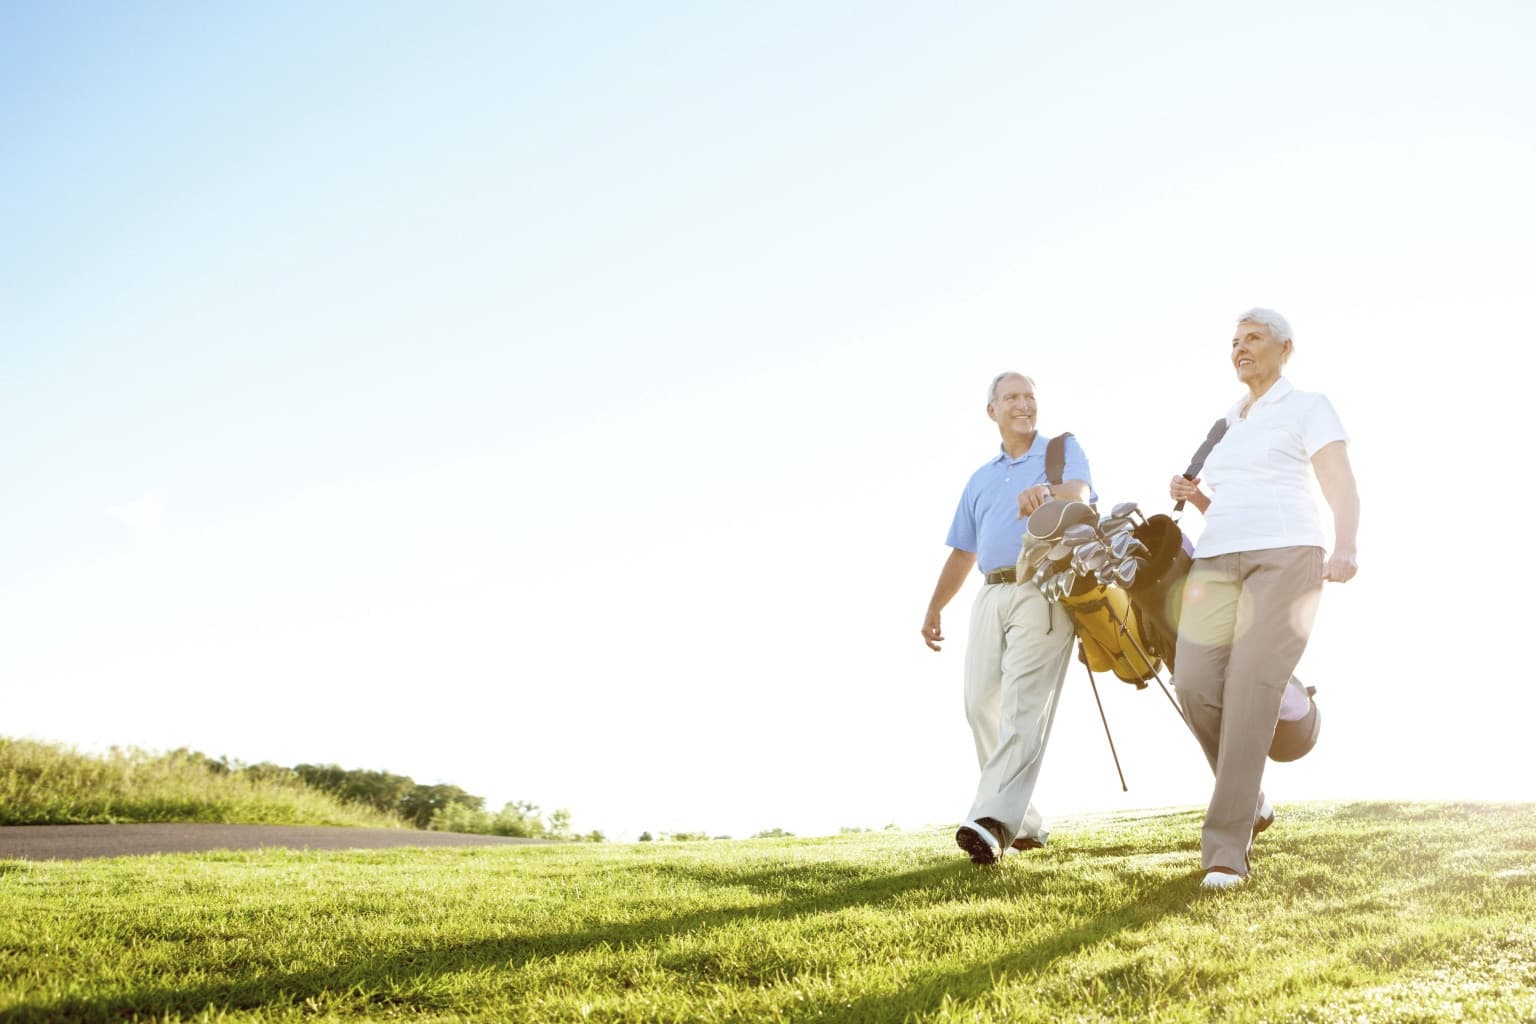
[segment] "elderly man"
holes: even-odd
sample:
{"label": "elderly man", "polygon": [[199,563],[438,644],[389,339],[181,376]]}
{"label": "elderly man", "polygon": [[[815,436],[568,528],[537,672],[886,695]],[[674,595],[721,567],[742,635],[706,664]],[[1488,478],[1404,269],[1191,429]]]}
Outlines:
{"label": "elderly man", "polygon": [[1028,515],[1053,498],[1094,501],[1087,458],[1074,438],[1066,437],[1061,481],[1052,485],[1047,475],[1047,440],[1036,431],[1036,392],[1032,379],[1011,371],[995,377],[988,393],[987,415],[998,425],[1002,452],[974,473],[962,494],[946,543],[952,549],[935,587],[922,628],[925,643],[937,652],[943,639],[940,614],[976,566],[985,580],[972,609],[965,667],[965,711],[972,730],[981,773],[972,807],[956,836],[957,845],[978,865],[995,863],[1008,848],[1028,849],[1043,846],[1048,834],[1031,800],[1072,649],[1073,627],[1067,616],[1027,581],[1014,578]]}

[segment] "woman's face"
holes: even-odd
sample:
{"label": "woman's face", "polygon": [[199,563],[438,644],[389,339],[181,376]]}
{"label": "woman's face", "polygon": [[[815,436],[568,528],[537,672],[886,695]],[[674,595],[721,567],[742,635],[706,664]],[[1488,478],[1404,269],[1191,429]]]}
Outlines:
{"label": "woman's face", "polygon": [[1251,387],[1255,385],[1266,387],[1280,376],[1284,363],[1292,343],[1277,341],[1271,327],[1250,321],[1238,323],[1232,342],[1231,358],[1239,380]]}

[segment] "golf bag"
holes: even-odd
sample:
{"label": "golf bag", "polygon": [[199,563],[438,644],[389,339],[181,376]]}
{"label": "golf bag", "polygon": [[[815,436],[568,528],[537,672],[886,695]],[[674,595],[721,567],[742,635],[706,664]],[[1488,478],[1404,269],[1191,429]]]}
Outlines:
{"label": "golf bag", "polygon": [[[1139,615],[1122,586],[1102,582],[1091,575],[1082,575],[1056,602],[1070,617],[1079,642],[1078,657],[1093,672],[1110,672],[1123,681],[1143,689],[1162,667],[1155,656],[1149,656],[1150,638],[1144,634]],[[1060,541],[1064,531],[1081,524],[1093,525],[1099,521],[1092,506],[1079,502],[1058,500],[1047,503],[1031,515],[1027,533],[1037,542]],[[1049,440],[1046,455],[1047,480],[1053,485],[1061,485],[1064,470],[1065,440],[1073,435],[1066,432]],[[1029,578],[1039,566],[1026,566],[1023,554],[1017,569],[1020,580]],[[1063,550],[1050,552],[1058,561],[1071,553]]]}
{"label": "golf bag", "polygon": [[1174,669],[1178,625],[1184,585],[1192,565],[1192,546],[1175,522],[1167,515],[1158,514],[1147,519],[1133,530],[1133,534],[1149,551],[1135,579],[1127,588],[1129,597],[1143,626],[1142,635],[1148,644],[1147,653],[1167,663],[1171,673]]}
{"label": "golf bag", "polygon": [[1141,618],[1124,590],[1117,586],[1092,585],[1085,592],[1068,595],[1058,602],[1072,620],[1079,643],[1078,657],[1094,672],[1111,672],[1122,681],[1144,688],[1161,666],[1157,657],[1151,654]]}

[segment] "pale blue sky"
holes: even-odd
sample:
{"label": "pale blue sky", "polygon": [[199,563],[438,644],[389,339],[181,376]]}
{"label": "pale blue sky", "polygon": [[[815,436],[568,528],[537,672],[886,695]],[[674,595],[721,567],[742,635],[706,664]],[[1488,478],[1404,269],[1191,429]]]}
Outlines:
{"label": "pale blue sky", "polygon": [[[1324,688],[1329,730],[1317,754],[1272,776],[1276,796],[1525,796],[1518,723],[1536,711],[1517,664],[1477,638],[1463,594],[1518,578],[1517,557],[1425,557],[1425,529],[1444,502],[1471,497],[1503,520],[1513,493],[1509,442],[1530,364],[1526,313],[1536,216],[1536,15],[1523,4],[1302,3],[1254,10],[1228,4],[713,5],[0,3],[0,622],[0,734],[380,768],[572,811],[582,829],[816,830],[953,820],[967,805],[974,772],[958,694],[968,588],[948,611],[949,650],[933,656],[917,634],[959,487],[996,446],[980,398],[993,373],[1017,367],[1040,381],[1043,429],[1079,435],[1103,497],[1163,508],[1165,483],[1237,392],[1225,355],[1232,317],[1253,304],[1281,308],[1297,328],[1296,384],[1329,393],[1350,431],[1366,507],[1360,579],[1329,591],[1303,673]],[[1133,788],[1119,794],[1084,680],[1072,674],[1041,787],[1047,812],[1204,801],[1203,762],[1160,697],[1113,686],[1106,696]]]}

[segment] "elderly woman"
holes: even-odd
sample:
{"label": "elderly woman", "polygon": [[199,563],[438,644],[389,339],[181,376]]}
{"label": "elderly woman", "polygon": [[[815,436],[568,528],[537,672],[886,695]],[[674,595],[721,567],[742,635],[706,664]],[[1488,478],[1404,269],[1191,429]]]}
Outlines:
{"label": "elderly woman", "polygon": [[[1290,324],[1273,310],[1253,309],[1241,316],[1231,343],[1231,362],[1248,392],[1227,412],[1228,430],[1206,459],[1201,479],[1172,478],[1169,496],[1195,504],[1205,519],[1184,593],[1176,652],[1178,700],[1216,775],[1202,834],[1203,887],[1224,889],[1246,880],[1252,839],[1273,818],[1260,786],[1286,685],[1306,646],[1324,581],[1346,582],[1355,575],[1359,501],[1342,424],[1325,395],[1296,390],[1281,373],[1294,348]],[[1324,526],[1308,485],[1313,472],[1332,512],[1334,547],[1326,556]]]}

